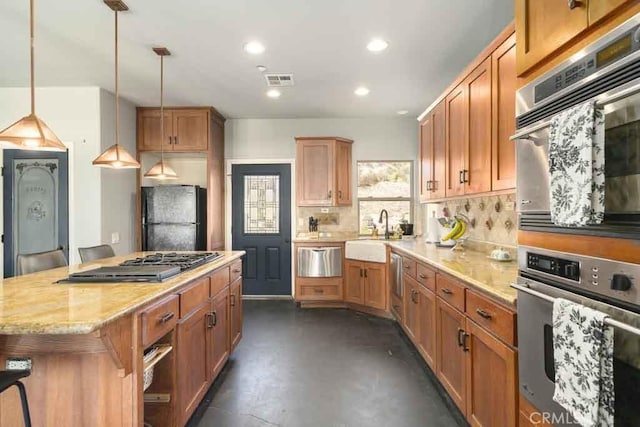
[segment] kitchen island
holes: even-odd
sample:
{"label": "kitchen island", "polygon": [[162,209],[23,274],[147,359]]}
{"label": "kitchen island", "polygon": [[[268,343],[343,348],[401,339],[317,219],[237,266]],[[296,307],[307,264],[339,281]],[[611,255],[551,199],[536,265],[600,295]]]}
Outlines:
{"label": "kitchen island", "polygon": [[[4,367],[8,358],[28,359],[32,364],[31,375],[24,379],[34,426],[142,426],[145,421],[155,427],[185,424],[216,377],[240,339],[242,324],[241,277],[243,251],[222,252],[223,257],[180,274],[160,283],[56,283],[74,272],[118,264],[128,259],[149,254],[138,253],[6,279],[0,282],[0,364]],[[0,395],[0,426],[21,425],[21,413],[17,391],[9,390]],[[148,377],[153,366],[153,379]]]}

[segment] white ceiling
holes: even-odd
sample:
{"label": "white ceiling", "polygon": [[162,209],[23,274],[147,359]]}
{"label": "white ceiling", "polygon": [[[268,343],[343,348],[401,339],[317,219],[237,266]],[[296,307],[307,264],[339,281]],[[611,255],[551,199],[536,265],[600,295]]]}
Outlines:
{"label": "white ceiling", "polygon": [[[213,105],[229,118],[340,117],[395,116],[397,110],[409,110],[411,116],[416,116],[433,101],[448,84],[513,18],[513,0],[126,0],[131,11],[120,13],[121,95],[137,105],[159,105],[159,59],[151,50],[151,46],[165,46],[174,54],[165,60],[165,100],[169,105]],[[95,85],[114,91],[113,51],[114,23],[113,12],[100,0],[36,0],[36,85],[41,86],[72,86]],[[1,87],[28,86],[28,0],[5,0],[0,2]],[[269,72],[294,72],[296,87],[283,89],[281,99],[273,100],[265,96],[267,86],[255,66],[267,65]],[[372,54],[364,48],[372,37],[382,37],[390,43],[389,48],[381,54]],[[242,51],[243,43],[254,39],[264,42],[267,51],[254,57]],[[352,94],[357,85],[366,85],[372,92],[366,97],[360,98]]]}

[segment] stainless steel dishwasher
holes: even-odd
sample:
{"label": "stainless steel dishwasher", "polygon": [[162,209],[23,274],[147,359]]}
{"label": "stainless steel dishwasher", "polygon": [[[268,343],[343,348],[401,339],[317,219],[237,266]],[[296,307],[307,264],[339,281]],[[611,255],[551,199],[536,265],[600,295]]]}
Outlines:
{"label": "stainless steel dishwasher", "polygon": [[342,247],[328,246],[326,247],[298,247],[297,252],[297,276],[302,277],[337,277],[342,276]]}
{"label": "stainless steel dishwasher", "polygon": [[403,296],[403,280],[402,276],[403,272],[403,264],[402,257],[394,253],[390,253],[390,270],[389,274],[390,282],[390,287],[392,291],[397,297],[402,298]]}

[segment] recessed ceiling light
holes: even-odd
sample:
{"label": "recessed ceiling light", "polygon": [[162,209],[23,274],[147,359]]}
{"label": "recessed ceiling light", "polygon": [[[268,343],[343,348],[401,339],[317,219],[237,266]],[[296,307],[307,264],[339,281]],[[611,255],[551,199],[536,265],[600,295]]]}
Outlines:
{"label": "recessed ceiling light", "polygon": [[267,96],[271,98],[278,98],[281,96],[281,92],[279,90],[275,89],[272,89],[267,92]]}
{"label": "recessed ceiling light", "polygon": [[358,87],[354,92],[356,95],[360,96],[364,96],[368,95],[370,91],[367,87],[361,86],[362,87]]}
{"label": "recessed ceiling light", "polygon": [[257,41],[253,41],[246,43],[244,46],[244,50],[248,53],[256,55],[262,53],[266,50],[265,49],[264,45]]}
{"label": "recessed ceiling light", "polygon": [[377,38],[375,38],[370,41],[367,45],[367,49],[372,52],[379,52],[383,51],[388,47],[388,43],[384,40]]}
{"label": "recessed ceiling light", "polygon": [[405,115],[409,113],[409,111],[407,110],[401,110],[397,111],[397,114],[400,115]]}
{"label": "recessed ceiling light", "polygon": [[255,67],[261,72],[265,72],[267,69],[267,67],[262,65],[259,65]]}

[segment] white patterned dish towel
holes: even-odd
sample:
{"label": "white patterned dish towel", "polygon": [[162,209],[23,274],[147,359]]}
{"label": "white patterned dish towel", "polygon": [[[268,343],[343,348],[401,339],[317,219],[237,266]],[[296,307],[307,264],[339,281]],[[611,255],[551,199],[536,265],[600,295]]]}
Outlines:
{"label": "white patterned dish towel", "polygon": [[582,226],[601,223],[604,217],[605,205],[605,157],[604,148],[605,126],[603,110],[596,108],[594,102],[590,101],[557,114],[552,118],[549,136],[549,152],[548,156],[550,183],[550,207],[551,219],[554,224],[562,226]]}
{"label": "white patterned dish towel", "polygon": [[558,297],[553,304],[553,334],[555,377],[555,389],[553,399],[570,412],[577,422],[583,427],[612,427],[614,423],[614,413],[613,328],[605,324],[606,314]]}

